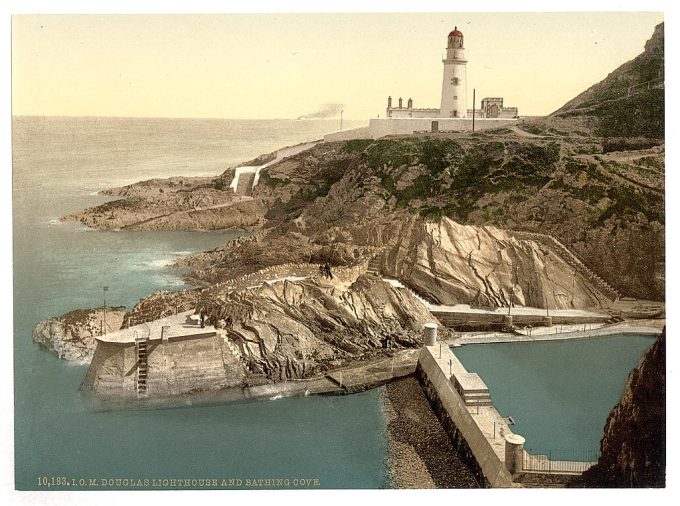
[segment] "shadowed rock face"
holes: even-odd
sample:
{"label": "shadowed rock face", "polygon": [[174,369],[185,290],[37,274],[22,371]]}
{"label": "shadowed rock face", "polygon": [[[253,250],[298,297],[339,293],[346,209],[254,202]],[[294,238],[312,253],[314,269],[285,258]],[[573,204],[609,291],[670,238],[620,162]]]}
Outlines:
{"label": "shadowed rock face", "polygon": [[601,456],[597,464],[583,474],[581,478],[574,486],[597,487],[665,487],[665,435],[666,429],[665,360],[665,328],[663,333],[648,351],[641,361],[638,367],[631,372],[621,399],[611,412],[606,423],[604,436],[601,442]]}

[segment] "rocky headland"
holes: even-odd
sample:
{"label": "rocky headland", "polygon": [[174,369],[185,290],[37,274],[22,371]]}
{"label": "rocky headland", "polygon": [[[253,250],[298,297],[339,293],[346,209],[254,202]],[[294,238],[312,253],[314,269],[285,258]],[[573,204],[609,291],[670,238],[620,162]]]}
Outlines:
{"label": "rocky headland", "polygon": [[[189,271],[188,276],[207,285],[284,263],[328,262],[334,265],[350,265],[388,251],[388,259],[408,256],[406,249],[437,228],[451,228],[450,222],[471,227],[494,227],[502,231],[486,241],[479,253],[488,259],[502,251],[512,255],[518,252],[501,244],[514,231],[546,234],[559,240],[596,274],[624,295],[655,300],[663,298],[664,247],[663,142],[647,149],[629,149],[624,152],[605,152],[606,139],[577,134],[547,133],[528,137],[512,132],[453,134],[320,144],[266,168],[246,201],[230,189],[214,189],[221,177],[179,185],[176,180],[146,182],[110,192],[122,198],[69,217],[96,228],[220,229],[235,228],[251,231],[252,236],[181,262]],[[479,300],[499,301],[513,290],[511,283],[502,284],[504,295],[485,293]],[[206,202],[192,207],[189,197]],[[465,235],[476,235],[470,227]]]}
{"label": "rocky headland", "polygon": [[[187,280],[202,288],[180,292],[159,292],[142,299],[129,313],[118,307],[107,310],[107,332],[204,307],[216,334],[203,340],[171,342],[150,355],[158,390],[171,395],[197,396],[209,389],[238,389],[328,376],[333,371],[421,346],[423,323],[437,321],[422,301],[488,307],[516,305],[561,309],[605,309],[618,318],[663,317],[665,249],[663,85],[663,25],[658,26],[644,53],[551,115],[493,131],[424,134],[369,140],[317,143],[287,157],[276,151],[244,165],[265,168],[235,186],[236,167],[214,177],[155,179],[104,191],[112,201],[65,217],[98,229],[197,230],[240,229],[250,233],[213,250],[177,261]],[[601,462],[583,478],[593,485],[659,486],[661,429],[645,432],[644,423],[660,427],[658,409],[648,417],[642,405],[659,401],[661,344],[656,344],[630,379],[623,398],[608,420]],[[93,361],[84,384],[97,391],[136,397],[135,369],[140,365],[134,347],[111,342],[98,346],[103,309],[77,310],[38,324],[33,339],[67,360]],[[388,390],[394,481],[400,486],[475,486],[462,472],[453,477],[439,471],[444,454],[431,447],[441,434],[414,438],[413,431],[424,425],[416,399],[407,399],[412,384],[402,383]],[[650,432],[649,451],[631,440]],[[319,273],[318,266],[326,264],[333,270],[333,280]],[[635,299],[649,299],[660,303],[636,305]],[[400,287],[382,278],[393,278],[406,287]]]}
{"label": "rocky headland", "polygon": [[210,317],[219,327],[224,327],[229,340],[235,344],[249,374],[273,380],[281,380],[312,377],[331,369],[384,354],[389,340],[393,349],[420,347],[422,340],[422,328],[425,323],[436,320],[410,292],[396,289],[376,276],[365,272],[360,267],[335,270],[333,281],[320,276],[294,281],[286,280],[243,291],[230,291],[222,295],[217,288],[203,294]]}

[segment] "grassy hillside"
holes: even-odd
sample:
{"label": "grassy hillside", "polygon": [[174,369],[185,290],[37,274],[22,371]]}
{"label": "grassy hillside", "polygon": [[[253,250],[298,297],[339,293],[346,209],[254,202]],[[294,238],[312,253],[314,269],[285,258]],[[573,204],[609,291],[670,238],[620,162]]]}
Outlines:
{"label": "grassy hillside", "polygon": [[656,27],[651,39],[646,43],[644,52],[634,59],[618,68],[605,79],[590,88],[570,101],[552,115],[559,117],[583,116],[592,118],[596,125],[596,134],[605,137],[635,137],[639,136],[660,139],[664,137],[664,23]]}
{"label": "grassy hillside", "polygon": [[304,233],[314,241],[332,227],[351,231],[333,236],[356,242],[354,230],[403,210],[433,220],[446,216],[465,224],[490,224],[504,228],[550,233],[567,244],[595,270],[625,294],[656,299],[663,298],[664,236],[664,156],[662,147],[624,152],[606,152],[607,140],[579,136],[551,134],[525,138],[511,131],[476,134],[457,134],[354,141],[324,145],[270,171],[258,193],[270,205],[269,226],[289,231],[291,222],[304,223]]}

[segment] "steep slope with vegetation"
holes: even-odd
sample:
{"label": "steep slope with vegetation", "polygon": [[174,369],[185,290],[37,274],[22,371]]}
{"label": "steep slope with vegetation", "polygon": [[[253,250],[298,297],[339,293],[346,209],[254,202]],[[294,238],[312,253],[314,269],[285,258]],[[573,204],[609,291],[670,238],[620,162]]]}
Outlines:
{"label": "steep slope with vegetation", "polygon": [[630,137],[639,136],[660,139],[664,138],[664,23],[657,25],[652,37],[646,44],[642,54],[618,68],[603,80],[576,97],[553,114],[558,117],[581,116],[592,117],[596,126],[596,134],[605,137]]}
{"label": "steep slope with vegetation", "polygon": [[348,264],[395,245],[410,215],[434,222],[445,216],[459,223],[551,234],[571,248],[594,270],[625,294],[654,299],[663,298],[664,237],[663,150],[628,153],[649,170],[633,177],[629,166],[615,154],[602,154],[602,144],[591,139],[553,135],[522,139],[513,134],[458,134],[454,138],[425,136],[325,144],[269,168],[253,195],[265,211],[266,226],[252,238],[216,252],[198,257],[195,264],[205,281],[222,278],[282,262],[327,261],[336,264]]}

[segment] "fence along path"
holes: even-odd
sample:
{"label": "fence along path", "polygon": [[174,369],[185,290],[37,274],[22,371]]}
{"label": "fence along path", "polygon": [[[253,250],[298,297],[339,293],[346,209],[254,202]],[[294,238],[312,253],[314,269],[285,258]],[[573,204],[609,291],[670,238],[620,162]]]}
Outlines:
{"label": "fence along path", "polygon": [[523,455],[522,468],[525,471],[531,471],[551,473],[569,473],[580,474],[582,473],[597,463],[600,451],[589,449],[566,449],[564,450],[544,450],[534,453],[530,453],[525,450]]}

